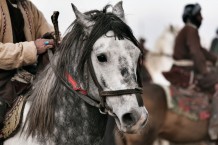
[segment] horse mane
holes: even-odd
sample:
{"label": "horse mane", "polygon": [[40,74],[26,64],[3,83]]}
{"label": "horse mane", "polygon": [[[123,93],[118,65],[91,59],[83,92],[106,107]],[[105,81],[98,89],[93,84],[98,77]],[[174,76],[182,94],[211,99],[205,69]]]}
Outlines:
{"label": "horse mane", "polygon": [[[51,65],[48,65],[44,71],[38,75],[32,91],[31,97],[28,99],[32,101],[27,117],[25,124],[27,131],[27,135],[48,136],[53,135],[55,120],[55,109],[57,104],[57,100],[62,100],[69,90],[64,87],[61,82],[55,74],[58,74],[67,81],[66,76],[66,72],[72,75],[80,86],[85,89],[88,87],[85,80],[87,76],[87,69],[86,65],[87,59],[91,54],[92,48],[97,39],[104,35],[111,30],[115,33],[115,39],[123,39],[125,38],[131,41],[138,47],[140,45],[134,36],[130,27],[119,18],[111,12],[107,12],[107,10],[110,5],[106,5],[102,11],[94,10],[86,12],[85,14],[90,16],[92,21],[96,22],[95,23],[89,36],[87,38],[84,28],[76,19],[67,30],[65,35],[60,45],[56,50],[53,62],[55,65],[55,73]],[[78,95],[75,91],[75,93],[71,92],[71,95]]]}

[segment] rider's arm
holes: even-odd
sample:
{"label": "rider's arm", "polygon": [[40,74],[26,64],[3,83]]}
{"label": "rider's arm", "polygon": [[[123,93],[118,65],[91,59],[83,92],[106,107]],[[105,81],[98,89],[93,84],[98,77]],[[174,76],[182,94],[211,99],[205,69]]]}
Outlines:
{"label": "rider's arm", "polygon": [[[54,43],[52,39],[38,39],[34,41],[15,43],[4,43],[4,44],[0,42],[0,69],[9,70],[32,64],[36,63],[37,59],[37,55],[46,52],[48,48],[49,49],[53,47]],[[45,45],[45,42],[47,42],[50,44]]]}
{"label": "rider's arm", "polygon": [[24,42],[13,44],[15,43],[6,43],[4,44],[0,42],[0,69],[10,70],[12,69],[19,68],[19,67],[35,63],[37,59],[37,51],[36,47],[34,43],[34,41],[30,41],[32,42]]}
{"label": "rider's arm", "polygon": [[201,49],[203,53],[207,60],[211,61],[214,65],[215,64],[217,60],[217,56],[211,52],[207,51],[205,48],[201,47]]}
{"label": "rider's arm", "polygon": [[200,39],[199,37],[198,30],[192,27],[189,27],[188,31],[187,32],[187,45],[190,50],[190,54],[192,59],[194,62],[194,66],[197,72],[202,74],[206,74],[207,72],[206,63],[206,59],[201,49]]}

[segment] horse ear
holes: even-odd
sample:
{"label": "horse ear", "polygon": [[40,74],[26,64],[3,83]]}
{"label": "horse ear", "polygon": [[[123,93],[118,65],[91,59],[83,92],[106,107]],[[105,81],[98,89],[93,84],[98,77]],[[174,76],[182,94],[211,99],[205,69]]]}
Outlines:
{"label": "horse ear", "polygon": [[121,1],[119,2],[113,7],[112,12],[114,14],[124,21],[125,21],[124,10],[122,4],[124,2]]}
{"label": "horse ear", "polygon": [[71,3],[72,7],[78,22],[80,24],[83,26],[85,27],[83,28],[87,29],[88,34],[89,33],[91,32],[91,26],[95,25],[93,24],[95,23],[91,21],[89,16],[86,15],[80,12],[75,5]]}

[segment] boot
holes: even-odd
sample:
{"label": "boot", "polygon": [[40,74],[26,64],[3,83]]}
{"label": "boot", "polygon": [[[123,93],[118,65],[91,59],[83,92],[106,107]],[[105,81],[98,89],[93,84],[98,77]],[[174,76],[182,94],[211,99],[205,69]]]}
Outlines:
{"label": "boot", "polygon": [[212,140],[217,140],[218,138],[218,92],[217,92],[213,95],[212,100],[212,115],[209,122],[209,128],[208,132],[209,130],[209,135]]}

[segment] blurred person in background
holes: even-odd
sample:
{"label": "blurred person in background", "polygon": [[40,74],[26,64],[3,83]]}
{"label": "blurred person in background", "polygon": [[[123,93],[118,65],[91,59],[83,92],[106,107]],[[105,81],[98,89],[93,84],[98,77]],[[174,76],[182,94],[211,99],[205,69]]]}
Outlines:
{"label": "blurred person in background", "polygon": [[[218,77],[217,73],[212,72],[210,68],[207,66],[208,61],[214,67],[217,63],[217,56],[203,48],[200,42],[199,29],[202,23],[203,18],[201,12],[201,6],[197,3],[195,4],[187,4],[184,8],[182,19],[185,25],[180,31],[176,37],[174,47],[174,51],[173,56],[174,60],[174,64],[172,68],[169,73],[164,74],[166,78],[170,81],[172,85],[183,88],[187,91],[190,91],[190,89],[194,92],[200,92],[209,93],[213,94],[215,90],[215,86],[218,82]],[[212,97],[212,108],[213,106],[212,114],[210,119],[209,128],[209,132],[211,139],[218,140],[218,106],[218,102],[217,97]],[[213,90],[210,93],[209,90]]]}

